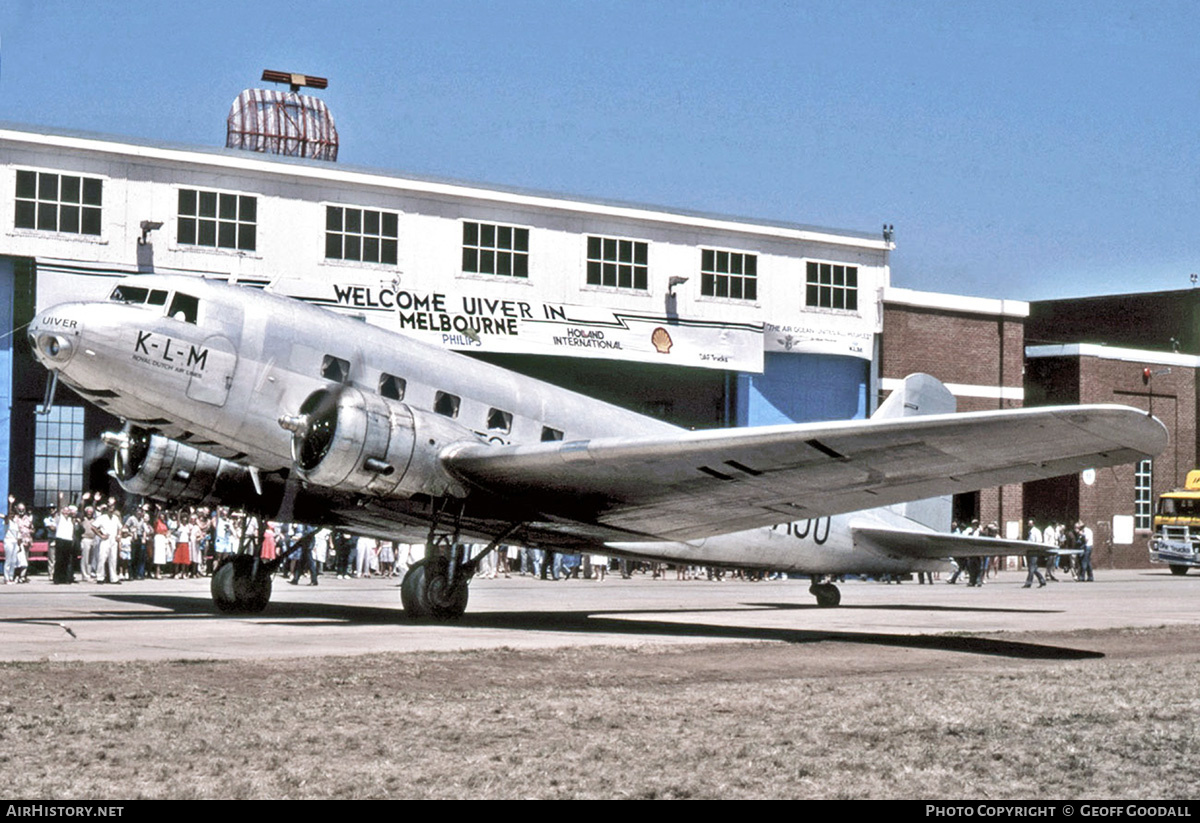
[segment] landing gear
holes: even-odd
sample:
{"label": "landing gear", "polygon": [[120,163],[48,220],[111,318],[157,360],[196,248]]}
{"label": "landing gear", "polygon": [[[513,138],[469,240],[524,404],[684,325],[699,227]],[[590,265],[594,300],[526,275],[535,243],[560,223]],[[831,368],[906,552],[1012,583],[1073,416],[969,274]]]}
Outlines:
{"label": "landing gear", "polygon": [[272,589],[272,571],[256,557],[243,553],[234,557],[215,570],[211,580],[211,590],[214,604],[221,612],[261,612],[269,602]]}
{"label": "landing gear", "polygon": [[413,619],[431,618],[443,620],[458,618],[465,612],[469,596],[468,581],[469,575],[460,567],[456,580],[451,577],[449,560],[443,556],[436,556],[431,559],[422,560],[411,566],[401,584],[401,600],[406,615]]}
{"label": "landing gear", "polygon": [[837,586],[831,583],[823,582],[817,582],[815,578],[808,591],[815,596],[818,607],[827,608],[837,607],[840,603],[840,591]]}
{"label": "landing gear", "polygon": [[445,620],[460,618],[465,612],[469,596],[468,585],[478,566],[480,559],[492,551],[520,527],[521,523],[513,523],[498,536],[476,558],[471,558],[467,547],[459,543],[460,529],[464,504],[460,501],[452,514],[453,522],[449,529],[439,529],[439,524],[452,502],[444,501],[433,511],[426,547],[426,558],[411,565],[401,584],[401,600],[406,616],[412,619],[430,619]]}
{"label": "landing gear", "polygon": [[1169,564],[1169,569],[1173,575],[1182,576],[1187,574],[1189,570],[1189,566],[1177,564]]}

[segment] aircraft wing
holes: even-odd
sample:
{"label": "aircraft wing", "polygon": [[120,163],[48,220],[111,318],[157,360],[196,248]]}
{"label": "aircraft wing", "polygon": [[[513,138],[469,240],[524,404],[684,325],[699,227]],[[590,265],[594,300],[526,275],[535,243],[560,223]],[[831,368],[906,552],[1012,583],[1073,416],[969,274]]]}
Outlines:
{"label": "aircraft wing", "polygon": [[1056,546],[982,536],[874,527],[860,527],[852,524],[851,529],[855,545],[864,545],[888,557],[899,558],[935,559],[1035,554],[1041,557],[1082,554],[1081,550],[1060,548]]}
{"label": "aircraft wing", "polygon": [[480,490],[554,517],[670,540],[689,540],[806,518],[813,518],[1131,462],[1159,453],[1167,443],[1166,427],[1146,413],[1122,405],[1052,407],[750,428],[689,431],[645,437],[613,438],[509,446],[465,445],[442,457],[448,470]]}

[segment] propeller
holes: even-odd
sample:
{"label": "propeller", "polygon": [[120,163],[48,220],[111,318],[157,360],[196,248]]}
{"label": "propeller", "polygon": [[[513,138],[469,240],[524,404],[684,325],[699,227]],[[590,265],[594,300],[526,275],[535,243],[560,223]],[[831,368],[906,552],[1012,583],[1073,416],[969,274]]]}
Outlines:
{"label": "propeller", "polygon": [[289,523],[293,522],[294,506],[303,474],[317,467],[328,453],[337,429],[340,399],[351,384],[351,375],[357,372],[357,358],[347,366],[342,380],[330,382],[326,388],[319,389],[308,396],[300,407],[298,414],[283,414],[278,420],[280,427],[292,433],[292,465],[288,473],[282,500],[275,521]]}
{"label": "propeller", "polygon": [[92,441],[89,445],[96,449],[89,460],[88,454],[89,448],[85,447],[85,463],[95,459],[105,446],[113,449],[113,469],[119,480],[129,480],[137,473],[150,448],[150,432],[128,424],[119,432],[106,432],[101,435],[99,444]]}

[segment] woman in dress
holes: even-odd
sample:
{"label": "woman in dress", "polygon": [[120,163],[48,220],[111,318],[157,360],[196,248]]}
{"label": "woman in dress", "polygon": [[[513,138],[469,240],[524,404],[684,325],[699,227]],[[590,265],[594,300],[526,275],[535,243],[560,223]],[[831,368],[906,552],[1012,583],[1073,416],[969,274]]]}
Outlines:
{"label": "woman in dress", "polygon": [[264,532],[260,556],[263,561],[274,561],[277,555],[277,534],[276,532],[277,524],[273,523],[268,523]]}
{"label": "woman in dress", "polygon": [[172,578],[177,578],[186,576],[187,569],[190,562],[191,551],[190,546],[190,532],[186,514],[182,512],[175,515],[175,519],[168,519],[168,525],[171,530],[172,542],[174,547]]}
{"label": "woman in dress", "polygon": [[156,511],[154,529],[152,562],[153,568],[153,575],[155,579],[161,579],[162,566],[166,564],[169,551],[169,528],[162,513]]}

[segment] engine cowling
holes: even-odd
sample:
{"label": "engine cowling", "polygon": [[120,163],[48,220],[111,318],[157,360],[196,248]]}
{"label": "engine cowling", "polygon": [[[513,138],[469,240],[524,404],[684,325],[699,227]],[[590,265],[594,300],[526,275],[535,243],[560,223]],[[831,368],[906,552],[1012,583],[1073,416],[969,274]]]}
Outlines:
{"label": "engine cowling", "polygon": [[215,456],[183,443],[137,429],[131,429],[116,435],[106,435],[105,439],[116,447],[115,474],[120,485],[130,494],[157,499],[193,503],[221,501],[227,503],[252,498],[255,493],[249,470],[244,466]]}
{"label": "engine cowling", "polygon": [[466,496],[466,487],[444,469],[439,455],[449,446],[463,442],[479,442],[475,433],[446,417],[412,407],[404,403],[349,387],[338,390],[319,389],[307,398],[296,417],[280,419],[281,424],[292,430],[293,459],[308,483],[385,497],[409,497],[422,493],[433,497]]}

